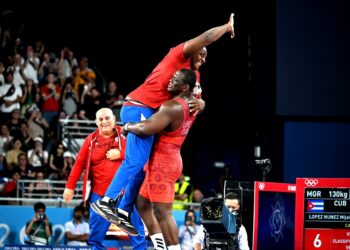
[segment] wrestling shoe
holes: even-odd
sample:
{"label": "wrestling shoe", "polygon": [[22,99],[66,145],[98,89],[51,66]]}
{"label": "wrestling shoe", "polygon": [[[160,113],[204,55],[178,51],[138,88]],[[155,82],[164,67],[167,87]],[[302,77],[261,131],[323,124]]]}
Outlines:
{"label": "wrestling shoe", "polygon": [[117,214],[117,211],[115,207],[115,203],[112,198],[111,200],[110,198],[108,202],[106,202],[101,199],[95,202],[90,204],[91,207],[93,211],[100,215],[105,219],[114,224],[119,226],[120,222],[119,218]]}
{"label": "wrestling shoe", "polygon": [[118,210],[118,218],[120,223],[118,225],[119,228],[128,234],[132,236],[138,236],[138,232],[134,227],[132,224],[130,217],[130,213],[127,212],[123,210]]}

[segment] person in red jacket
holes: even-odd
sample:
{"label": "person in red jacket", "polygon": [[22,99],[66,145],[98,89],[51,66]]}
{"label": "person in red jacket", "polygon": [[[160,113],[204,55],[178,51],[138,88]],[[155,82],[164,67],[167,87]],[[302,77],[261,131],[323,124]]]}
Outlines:
{"label": "person in red jacket", "polygon": [[[64,192],[63,197],[66,202],[70,202],[74,195],[75,186],[81,175],[85,170],[84,179],[83,195],[84,203],[90,196],[91,203],[103,197],[110,183],[124,158],[126,140],[125,136],[121,134],[121,127],[115,125],[116,120],[111,109],[107,108],[102,108],[96,112],[96,118],[97,130],[88,135],[79,151],[73,168],[68,178]],[[110,225],[110,223],[90,209],[90,234],[88,244],[93,246],[93,249],[105,249],[103,242],[105,235]],[[137,229],[142,231],[138,236],[131,236],[130,238],[134,249],[146,249],[147,243],[145,238],[143,224],[135,208],[135,217],[131,220],[135,219],[135,224],[142,225]]]}

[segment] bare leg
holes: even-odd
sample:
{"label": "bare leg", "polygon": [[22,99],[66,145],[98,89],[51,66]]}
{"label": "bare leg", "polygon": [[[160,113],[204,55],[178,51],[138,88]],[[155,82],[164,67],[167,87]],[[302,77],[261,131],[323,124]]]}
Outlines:
{"label": "bare leg", "polygon": [[154,214],[153,213],[152,205],[150,201],[150,200],[147,199],[140,195],[139,194],[136,201],[137,209],[139,213],[149,232],[149,236],[157,233],[161,233],[161,229]]}
{"label": "bare leg", "polygon": [[179,243],[178,234],[178,230],[177,225],[172,213],[172,203],[154,203],[154,214],[157,219],[164,237],[167,246],[176,245],[180,244]]}
{"label": "bare leg", "polygon": [[140,216],[143,220],[149,232],[149,235],[152,241],[155,250],[162,250],[166,249],[166,245],[165,242],[161,229],[153,212],[151,201],[140,195],[138,195],[136,202],[138,211],[139,211]]}

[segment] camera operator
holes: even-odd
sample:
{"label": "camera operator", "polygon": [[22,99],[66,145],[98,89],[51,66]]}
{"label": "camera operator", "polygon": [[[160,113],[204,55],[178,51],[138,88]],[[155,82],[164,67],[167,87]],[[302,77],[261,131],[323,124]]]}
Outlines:
{"label": "camera operator", "polygon": [[196,218],[195,210],[189,209],[186,211],[185,218],[185,224],[180,226],[179,231],[179,239],[181,243],[181,249],[184,250],[193,250],[193,239],[196,234],[196,233],[200,227],[199,225],[195,224]]}
{"label": "camera operator", "polygon": [[[226,194],[225,199],[225,204],[233,215],[235,215],[236,221],[237,240],[236,245],[237,245],[236,249],[243,250],[249,250],[248,239],[247,233],[245,227],[241,224],[242,218],[241,220],[240,205],[240,201],[239,197],[236,193],[232,192]],[[204,245],[205,235],[206,233],[204,228],[203,225],[201,225],[195,236],[193,240],[194,246],[194,250],[199,250],[203,249]]]}
{"label": "camera operator", "polygon": [[26,234],[29,238],[29,244],[38,245],[48,245],[49,243],[49,239],[52,234],[52,225],[49,221],[47,216],[45,215],[45,211],[46,207],[44,203],[40,202],[34,204],[34,208],[35,214],[31,221],[27,222],[26,225],[25,232]]}

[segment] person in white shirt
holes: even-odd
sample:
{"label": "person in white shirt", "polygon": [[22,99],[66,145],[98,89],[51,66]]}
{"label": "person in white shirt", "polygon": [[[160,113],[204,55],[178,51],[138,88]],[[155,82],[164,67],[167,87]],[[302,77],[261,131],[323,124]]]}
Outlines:
{"label": "person in white shirt", "polygon": [[6,119],[10,119],[12,111],[16,109],[20,109],[20,101],[22,97],[22,91],[21,87],[13,83],[13,79],[14,73],[13,71],[7,71],[6,74],[6,78],[5,83],[0,86],[0,111],[3,115],[4,116],[0,117],[6,121]]}
{"label": "person in white shirt", "polygon": [[[249,250],[248,239],[247,232],[245,228],[241,223],[240,214],[239,216],[240,203],[239,196],[236,194],[232,192],[226,194],[225,199],[225,204],[228,208],[230,212],[234,214],[236,217],[236,224],[239,229],[237,237],[238,249],[241,250]],[[194,248],[194,250],[199,250],[203,249],[204,245],[205,235],[205,229],[203,225],[201,225],[196,234],[193,240]]]}
{"label": "person in white shirt", "polygon": [[90,234],[90,231],[89,224],[83,220],[83,214],[85,210],[83,206],[78,206],[74,208],[74,219],[65,223],[65,234],[67,241],[67,246],[88,246],[87,242]]}

